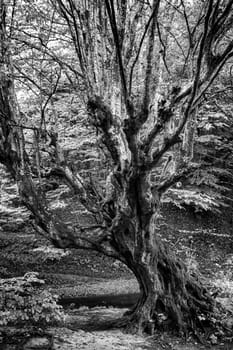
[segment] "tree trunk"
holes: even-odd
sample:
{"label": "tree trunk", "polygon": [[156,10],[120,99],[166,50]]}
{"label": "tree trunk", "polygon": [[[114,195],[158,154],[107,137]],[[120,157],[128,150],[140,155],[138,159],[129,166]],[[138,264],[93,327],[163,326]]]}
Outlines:
{"label": "tree trunk", "polygon": [[188,273],[187,269],[182,261],[177,258],[160,240],[157,235],[158,228],[157,224],[157,220],[160,208],[160,199],[161,195],[158,190],[152,188],[149,176],[140,174],[140,176],[132,177],[127,188],[127,201],[119,200],[118,208],[120,208],[115,218],[116,228],[112,227],[113,243],[115,248],[127,266],[134,274],[139,284],[141,295],[136,305],[125,317],[124,321],[131,330],[136,330],[140,332],[146,331],[152,334],[154,329],[160,326],[165,326],[170,328],[174,328],[182,332],[186,332],[191,329],[202,328],[201,319],[209,320],[212,315],[213,307],[213,300],[201,283],[196,275]]}
{"label": "tree trunk", "polygon": [[[110,244],[117,252],[120,258],[134,274],[139,284],[141,295],[136,305],[124,318],[120,325],[126,325],[130,330],[145,331],[152,333],[154,328],[166,324],[170,328],[175,328],[183,332],[202,327],[201,319],[209,320],[213,310],[213,300],[198,279],[198,276],[189,274],[183,262],[178,259],[160,240],[157,235],[158,228],[157,221],[160,209],[161,195],[158,185],[152,186],[149,173],[133,171],[128,174],[127,181],[124,181],[124,173],[121,177],[121,186],[115,186],[116,191],[112,224],[110,228],[111,234]],[[115,182],[119,174],[115,173]]]}
{"label": "tree trunk", "polygon": [[171,328],[185,333],[189,330],[202,329],[201,319],[210,320],[213,310],[213,300],[206,290],[202,285],[197,276],[188,274],[187,270],[184,264],[179,260],[156,238],[155,243],[149,250],[147,246],[141,247],[140,250],[135,250],[134,256],[126,257],[128,267],[134,274],[139,284],[141,295],[135,307],[126,314],[124,321],[129,329],[141,332],[145,331],[151,334],[153,334],[155,328]]}

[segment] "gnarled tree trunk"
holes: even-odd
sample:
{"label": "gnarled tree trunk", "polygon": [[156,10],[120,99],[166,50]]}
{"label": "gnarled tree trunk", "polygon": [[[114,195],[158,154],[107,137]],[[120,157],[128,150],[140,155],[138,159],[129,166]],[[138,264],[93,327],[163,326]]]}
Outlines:
{"label": "gnarled tree trunk", "polygon": [[184,332],[198,328],[202,330],[201,321],[201,315],[208,322],[213,314],[214,301],[198,279],[198,276],[193,276],[189,275],[183,263],[174,257],[172,253],[168,250],[156,239],[151,249],[143,247],[138,255],[132,257],[127,265],[133,272],[140,286],[141,295],[136,305],[133,309],[126,317],[126,323],[130,329],[135,329],[152,333],[154,329],[161,326],[165,328],[172,328]]}
{"label": "gnarled tree trunk", "polygon": [[155,189],[152,197],[152,188],[146,176],[137,176],[131,178],[122,192],[117,194],[118,201],[115,205],[116,212],[112,228],[112,240],[109,242],[118,253],[121,259],[134,274],[139,284],[140,290],[140,297],[137,303],[133,309],[125,315],[125,317],[120,324],[126,324],[129,329],[134,330],[153,332],[154,328],[159,326],[165,323],[169,327],[185,332],[189,329],[201,327],[201,316],[205,315],[204,319],[209,320],[213,312],[214,302],[210,295],[199,280],[197,275],[190,275],[182,261],[175,257],[175,255],[162,243],[157,235],[158,228],[156,226],[160,203],[160,194],[158,190],[157,195],[157,201],[155,201]]}

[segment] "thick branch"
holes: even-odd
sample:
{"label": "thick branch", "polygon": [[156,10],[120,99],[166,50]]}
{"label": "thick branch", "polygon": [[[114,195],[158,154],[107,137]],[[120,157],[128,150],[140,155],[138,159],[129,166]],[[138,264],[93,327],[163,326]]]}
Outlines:
{"label": "thick branch", "polygon": [[102,142],[107,148],[115,164],[119,166],[119,169],[123,172],[128,169],[131,162],[131,152],[129,148],[127,139],[122,127],[120,121],[117,116],[113,116],[110,109],[104,102],[100,97],[96,96],[88,101],[88,109],[91,116],[91,122],[97,129],[101,130],[102,134]]}
{"label": "thick branch", "polygon": [[50,239],[55,246],[59,248],[72,248],[79,249],[92,250],[97,251],[105,255],[116,259],[120,259],[119,254],[109,245],[107,241],[111,238],[109,235],[104,235],[101,233],[100,237],[95,233],[94,238],[89,236],[85,233],[85,237],[82,230],[74,231],[62,223],[60,222],[55,222],[55,224],[50,227]]}
{"label": "thick branch", "polygon": [[155,151],[153,155],[152,156],[152,160],[146,163],[145,165],[145,169],[148,170],[152,170],[157,164],[164,154],[173,146],[178,143],[182,142],[181,137],[180,139],[179,135],[174,135],[167,138],[165,138],[164,142],[160,150]]}
{"label": "thick branch", "polygon": [[164,130],[166,123],[169,122],[174,115],[173,107],[173,96],[171,96],[171,101],[167,100],[162,100],[159,104],[157,120],[156,124],[154,126],[147,136],[143,144],[143,148],[146,156],[151,149],[151,148],[156,137],[160,132]]}
{"label": "thick branch", "polygon": [[68,185],[74,192],[74,193],[78,195],[81,203],[91,212],[96,213],[98,212],[98,210],[95,206],[96,198],[91,198],[94,196],[87,192],[86,184],[79,174],[74,174],[69,167],[65,164],[64,166],[58,166],[50,170],[46,175],[46,177],[52,176],[56,176],[60,178],[65,180]]}

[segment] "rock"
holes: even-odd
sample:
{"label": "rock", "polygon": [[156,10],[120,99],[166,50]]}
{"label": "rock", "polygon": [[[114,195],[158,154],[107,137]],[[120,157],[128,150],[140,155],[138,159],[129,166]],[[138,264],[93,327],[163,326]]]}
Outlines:
{"label": "rock", "polygon": [[34,337],[30,339],[26,342],[26,343],[23,348],[23,350],[47,350],[51,349],[51,342],[48,338],[44,337]]}

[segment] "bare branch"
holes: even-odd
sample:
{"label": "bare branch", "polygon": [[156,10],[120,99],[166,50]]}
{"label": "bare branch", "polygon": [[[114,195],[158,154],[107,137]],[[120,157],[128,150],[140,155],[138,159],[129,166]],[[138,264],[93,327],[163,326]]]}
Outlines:
{"label": "bare branch", "polygon": [[[84,75],[75,69],[69,64],[63,60],[62,60],[53,52],[45,46],[45,45],[43,42],[40,44],[46,48],[46,55],[47,55],[53,59],[53,60],[59,64],[61,68],[67,67],[77,78],[84,78]],[[41,47],[31,42],[18,37],[14,37],[14,41],[15,40],[24,44],[40,52],[41,52]]]}
{"label": "bare branch", "polygon": [[10,37],[12,36],[13,28],[14,19],[16,12],[16,6],[17,0],[13,0],[12,9],[11,17],[10,22]]}
{"label": "bare branch", "polygon": [[146,59],[146,66],[145,79],[143,96],[143,100],[141,110],[137,118],[137,121],[138,127],[145,123],[148,117],[149,113],[149,105],[151,101],[150,99],[151,93],[151,82],[153,78],[152,72],[153,66],[154,49],[155,39],[155,32],[160,1],[161,0],[154,0],[153,3],[154,14],[151,25],[151,28],[148,41],[148,51]]}
{"label": "bare branch", "polygon": [[106,7],[111,26],[113,36],[115,44],[118,60],[120,73],[122,86],[123,88],[125,102],[127,108],[129,99],[128,96],[128,92],[126,80],[124,67],[123,64],[121,49],[122,45],[120,42],[116,20],[114,5],[113,0],[105,0]]}
{"label": "bare branch", "polygon": [[167,150],[180,141],[179,136],[189,117],[192,110],[193,105],[200,82],[200,74],[202,66],[202,63],[204,55],[204,51],[206,39],[208,32],[209,22],[212,10],[213,0],[209,0],[208,9],[206,13],[204,26],[204,30],[201,41],[196,66],[196,71],[194,81],[192,86],[191,93],[181,121],[175,131],[170,137],[166,137],[160,150],[155,151],[152,157],[152,161],[147,164],[146,167],[148,169],[152,169],[158,162]]}
{"label": "bare branch", "polygon": [[233,51],[226,55],[221,62],[212,73],[212,74],[209,79],[206,83],[205,85],[198,95],[195,99],[193,103],[193,107],[198,104],[203,95],[205,94],[208,89],[213,83],[213,82],[216,78],[227,61],[232,57],[233,57]]}
{"label": "bare branch", "polygon": [[[72,8],[71,8],[70,12],[69,10],[62,0],[59,0],[57,1],[61,12],[68,26],[73,42],[79,62],[82,73],[85,74],[84,64],[83,60],[83,56],[80,43],[79,36],[79,32],[77,28],[77,25],[76,18],[73,13]],[[72,20],[73,25],[72,27],[71,22]]]}
{"label": "bare branch", "polygon": [[[35,80],[36,79],[33,79],[26,74],[24,72],[18,65],[15,64],[13,65],[16,70],[21,74],[22,74],[22,77],[26,80],[30,81],[37,89],[45,95],[48,95],[48,91],[44,90]],[[16,78],[18,78],[17,75]],[[33,90],[32,91],[35,93]]]}
{"label": "bare branch", "polygon": [[139,57],[142,46],[146,36],[148,30],[150,26],[152,20],[156,14],[157,8],[158,7],[154,7],[151,14],[149,19],[145,27],[144,32],[140,41],[137,53],[132,65],[131,68],[129,80],[129,95],[131,95],[132,85],[133,75],[134,69]]}
{"label": "bare branch", "polygon": [[185,5],[183,0],[181,0],[181,4],[183,8],[183,13],[185,20],[186,25],[189,37],[190,46],[192,46],[192,37],[191,30],[189,24],[189,22],[187,14]]}
{"label": "bare branch", "polygon": [[164,30],[166,30],[172,38],[173,38],[181,52],[185,59],[186,56],[184,50],[182,46],[179,42],[175,35],[170,31],[172,30],[170,30],[165,26],[161,23],[160,22],[160,26],[163,26],[164,28]]}
{"label": "bare branch", "polygon": [[42,128],[42,126],[45,122],[45,111],[48,104],[51,99],[56,92],[61,75],[61,68],[57,77],[57,79],[52,90],[49,94],[46,101],[45,102],[41,109],[41,113],[40,128]]}
{"label": "bare branch", "polygon": [[74,194],[77,194],[82,205],[91,213],[95,214],[99,213],[99,207],[97,206],[98,202],[96,196],[95,198],[94,193],[90,193],[90,192],[86,183],[85,183],[83,178],[78,174],[74,174],[70,168],[66,163],[65,165],[65,160],[63,160],[62,165],[54,167],[50,171],[46,173],[46,177],[56,176],[64,180],[67,184],[74,192]]}
{"label": "bare branch", "polygon": [[163,41],[161,34],[159,23],[157,21],[157,28],[159,40],[163,48],[162,50],[162,54],[164,65],[168,73],[169,75],[170,73],[169,68],[168,68],[166,60],[166,46]]}

